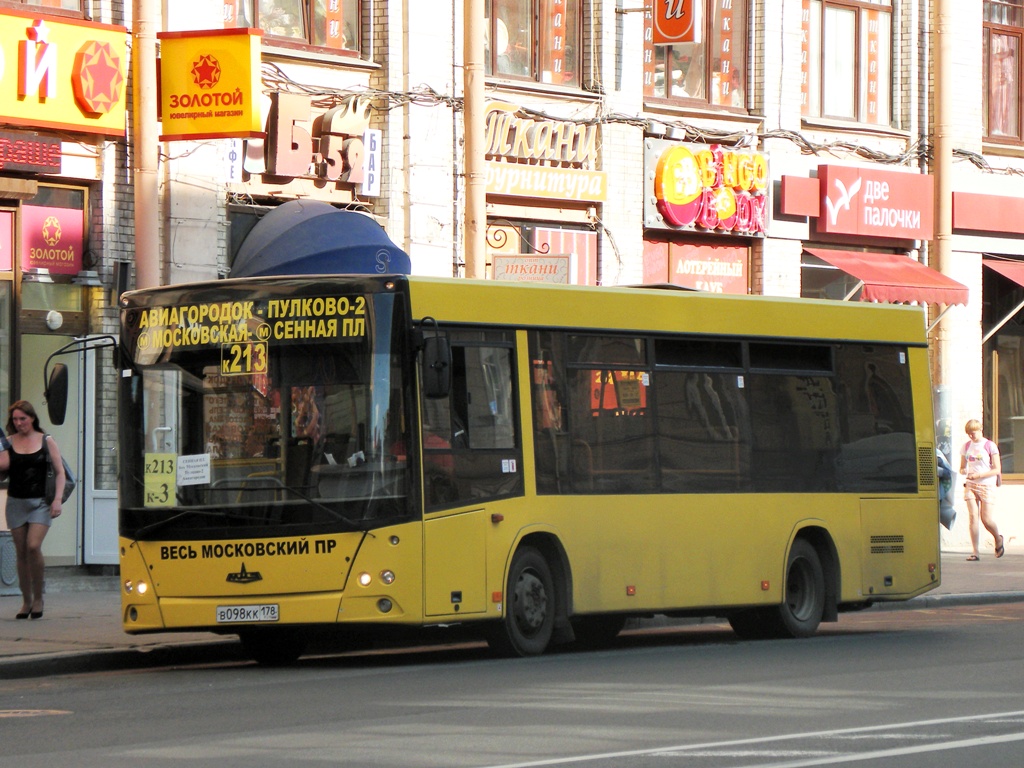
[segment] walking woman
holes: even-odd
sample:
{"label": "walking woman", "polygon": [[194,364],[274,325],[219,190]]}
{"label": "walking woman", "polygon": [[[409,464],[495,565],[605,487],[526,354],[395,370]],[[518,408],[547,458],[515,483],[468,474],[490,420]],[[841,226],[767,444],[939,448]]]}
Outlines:
{"label": "walking woman", "polygon": [[[9,480],[6,509],[7,524],[16,548],[16,565],[23,601],[22,607],[16,615],[17,619],[40,619],[43,615],[44,559],[42,553],[42,544],[53,519],[59,516],[62,510],[61,500],[65,481],[62,458],[58,447],[52,437],[45,440],[36,411],[29,401],[18,400],[9,407],[7,449],[0,452],[0,471],[8,471]],[[56,493],[52,503],[45,500],[48,463],[44,450],[48,451],[54,469]]]}
{"label": "walking woman", "polygon": [[965,431],[970,438],[961,449],[961,473],[965,478],[965,496],[970,518],[970,533],[973,552],[966,560],[974,562],[979,560],[980,529],[979,520],[993,537],[995,545],[995,558],[1001,558],[1004,554],[1004,541],[995,521],[993,511],[997,487],[1000,483],[1001,463],[998,446],[992,441],[984,437],[982,423],[976,419],[970,419],[965,426]]}

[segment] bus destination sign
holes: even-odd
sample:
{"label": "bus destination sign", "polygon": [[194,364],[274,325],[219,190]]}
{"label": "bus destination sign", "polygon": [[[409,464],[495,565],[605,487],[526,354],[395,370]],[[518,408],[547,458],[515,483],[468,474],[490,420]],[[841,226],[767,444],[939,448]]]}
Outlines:
{"label": "bus destination sign", "polygon": [[219,347],[221,352],[221,374],[226,375],[245,375],[265,373],[269,344],[324,340],[360,339],[366,336],[366,296],[336,296],[269,299],[264,302],[241,301],[156,307],[129,312],[127,323],[138,330],[137,347],[141,356],[149,357],[166,349]]}

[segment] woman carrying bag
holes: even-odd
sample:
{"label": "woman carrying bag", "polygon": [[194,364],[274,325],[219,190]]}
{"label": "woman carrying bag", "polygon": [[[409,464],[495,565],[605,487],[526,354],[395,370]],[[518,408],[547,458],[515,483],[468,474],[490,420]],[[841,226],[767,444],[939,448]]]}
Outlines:
{"label": "woman carrying bag", "polygon": [[[38,619],[43,617],[44,559],[41,548],[52,521],[61,514],[66,479],[63,460],[55,440],[41,431],[37,414],[31,403],[20,399],[10,406],[7,426],[8,438],[0,448],[0,471],[8,471],[9,479],[6,509],[7,525],[11,532],[16,551],[16,566],[24,604],[16,615],[17,619]],[[54,495],[53,501],[47,501],[47,476],[52,464]]]}

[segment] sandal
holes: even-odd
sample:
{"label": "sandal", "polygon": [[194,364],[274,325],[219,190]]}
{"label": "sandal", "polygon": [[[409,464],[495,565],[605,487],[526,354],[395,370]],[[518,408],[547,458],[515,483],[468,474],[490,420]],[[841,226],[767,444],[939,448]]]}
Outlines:
{"label": "sandal", "polygon": [[999,538],[999,543],[995,550],[995,554],[996,558],[1001,558],[1005,553],[1003,536],[1001,534]]}
{"label": "sandal", "polygon": [[980,560],[980,558],[976,555],[973,554],[966,558],[967,561],[971,562],[975,562]]}

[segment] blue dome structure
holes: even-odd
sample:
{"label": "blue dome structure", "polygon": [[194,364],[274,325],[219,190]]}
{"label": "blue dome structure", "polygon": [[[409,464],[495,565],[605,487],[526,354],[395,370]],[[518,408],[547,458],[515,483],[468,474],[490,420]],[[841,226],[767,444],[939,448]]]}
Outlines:
{"label": "blue dome structure", "polygon": [[242,243],[231,267],[231,277],[332,274],[410,274],[411,258],[390,239],[383,229],[371,218],[358,212],[339,209],[320,201],[294,200],[283,204],[266,214],[254,227]]}

